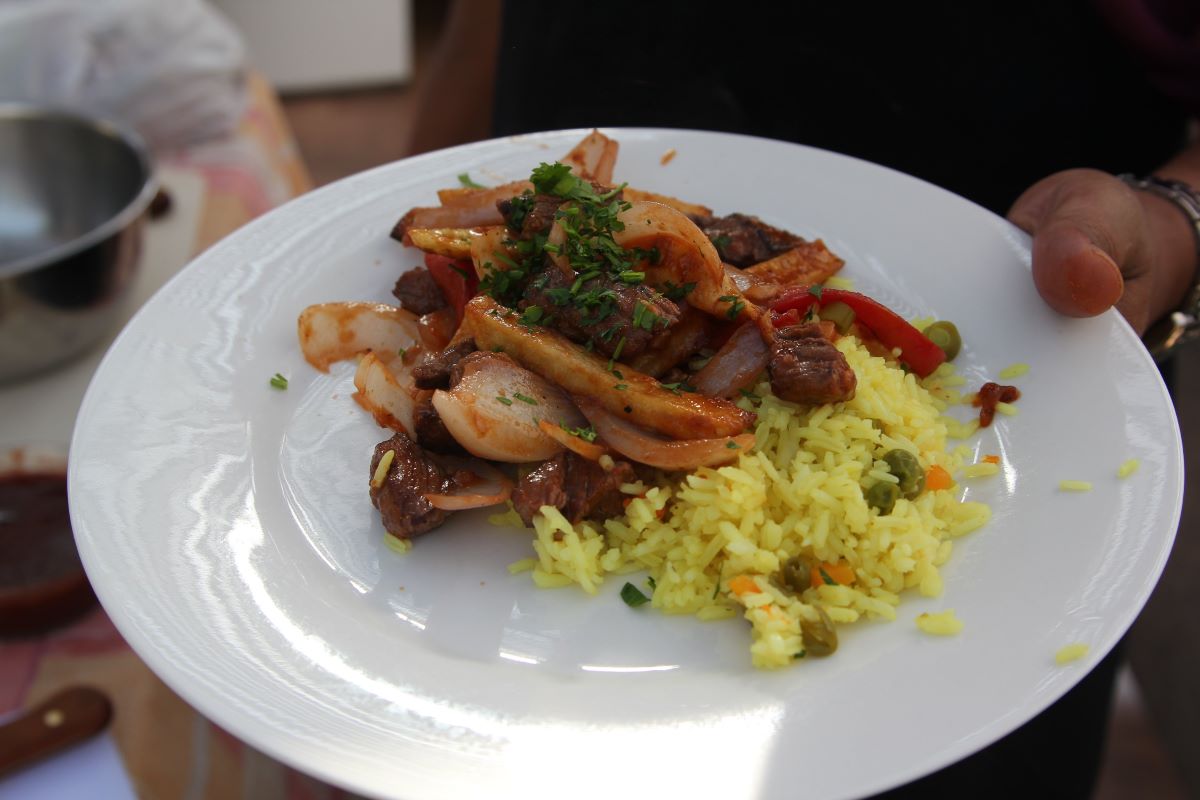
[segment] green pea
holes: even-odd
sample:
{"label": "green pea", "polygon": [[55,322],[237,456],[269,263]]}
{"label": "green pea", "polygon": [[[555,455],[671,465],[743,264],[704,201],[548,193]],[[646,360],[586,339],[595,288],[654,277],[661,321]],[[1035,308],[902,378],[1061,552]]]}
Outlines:
{"label": "green pea", "polygon": [[881,515],[890,514],[900,496],[900,488],[896,485],[885,481],[881,481],[871,486],[866,492],[865,499],[868,505],[877,509]]}
{"label": "green pea", "polygon": [[884,455],[883,460],[888,466],[890,473],[899,479],[899,490],[901,495],[907,499],[912,499],[919,495],[924,488],[925,480],[924,471],[916,457],[908,451],[900,449],[893,449]]}
{"label": "green pea", "polygon": [[779,579],[784,588],[798,594],[810,588],[811,584],[811,563],[806,559],[800,556],[794,556],[786,561],[780,570]]}
{"label": "green pea", "polygon": [[947,360],[953,360],[961,350],[962,342],[960,335],[954,323],[947,321],[938,321],[929,325],[923,330],[923,334],[941,349],[945,354]]}
{"label": "green pea", "polygon": [[838,646],[838,638],[835,626],[832,620],[821,606],[815,606],[819,618],[815,623],[803,618],[800,623],[803,644],[806,654],[818,657],[827,656],[835,652]]}
{"label": "green pea", "polygon": [[832,322],[840,334],[846,334],[856,319],[856,314],[850,306],[839,300],[820,307],[820,319]]}

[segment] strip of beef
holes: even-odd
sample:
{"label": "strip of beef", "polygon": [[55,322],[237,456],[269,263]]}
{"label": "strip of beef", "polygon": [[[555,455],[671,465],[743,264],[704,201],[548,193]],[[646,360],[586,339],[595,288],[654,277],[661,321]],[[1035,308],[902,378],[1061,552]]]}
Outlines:
{"label": "strip of beef", "polygon": [[545,505],[556,507],[572,524],[587,519],[601,521],[623,514],[625,496],[620,493],[619,485],[637,480],[633,467],[626,461],[614,461],[613,469],[606,471],[598,464],[567,450],[543,463],[520,480],[514,490],[511,498],[514,508],[527,525],[531,525],[533,517]]}
{"label": "strip of beef", "polygon": [[535,306],[540,308],[546,323],[574,341],[591,345],[596,353],[626,361],[640,354],[679,321],[681,313],[677,305],[659,293],[641,284],[629,284],[601,275],[584,282],[573,292],[575,280],[553,266],[548,266],[546,270],[530,282],[520,308],[527,310]]}
{"label": "strip of beef", "polygon": [[722,217],[691,216],[692,220],[714,244],[724,262],[742,268],[770,259],[805,243],[804,239],[788,232],[766,224],[754,216],[737,213]]}
{"label": "strip of beef", "polygon": [[433,507],[425,497],[426,493],[447,493],[453,485],[443,470],[415,443],[403,434],[398,433],[375,447],[370,467],[372,480],[382,459],[389,450],[394,454],[383,481],[378,487],[373,479],[370,490],[371,502],[379,509],[385,529],[391,534],[402,539],[408,539],[439,526],[449,513]]}
{"label": "strip of beef", "polygon": [[413,369],[413,376],[416,387],[420,389],[446,389],[452,387],[452,372],[460,360],[477,349],[474,339],[468,337],[452,343],[439,353],[425,353]]}
{"label": "strip of beef", "polygon": [[428,270],[422,266],[401,274],[392,290],[403,308],[417,315],[427,314],[447,306],[447,302],[441,290]]}
{"label": "strip of beef", "polygon": [[842,353],[823,336],[819,325],[815,323],[804,323],[783,328],[775,332],[771,342],[768,369],[773,393],[780,398],[794,402],[817,405],[853,399],[857,383],[855,374]]}
{"label": "strip of beef", "polygon": [[538,194],[499,200],[496,205],[509,228],[518,234],[519,238],[530,239],[536,234],[548,234],[553,223],[555,214],[564,201],[562,198],[550,195]]}
{"label": "strip of beef", "polygon": [[422,448],[436,453],[463,454],[465,451],[449,432],[432,402],[433,391],[422,390],[418,392],[413,414],[414,436]]}

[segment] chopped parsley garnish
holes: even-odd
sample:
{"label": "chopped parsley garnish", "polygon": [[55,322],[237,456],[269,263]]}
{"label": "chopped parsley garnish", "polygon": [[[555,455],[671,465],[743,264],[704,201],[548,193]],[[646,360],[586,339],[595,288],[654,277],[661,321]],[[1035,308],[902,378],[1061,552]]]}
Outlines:
{"label": "chopped parsley garnish", "polygon": [[538,405],[537,400],[519,392],[513,392],[513,399],[523,402],[530,405]]}
{"label": "chopped parsley garnish", "polygon": [[592,426],[568,428],[565,424],[560,423],[560,427],[570,435],[575,436],[587,442],[594,442],[597,437],[597,433]]}
{"label": "chopped parsley garnish", "polygon": [[272,387],[281,390],[286,390],[288,387],[288,379],[280,373],[277,373],[270,378],[269,382]]}
{"label": "chopped parsley garnish", "polygon": [[758,395],[753,392],[746,389],[740,389],[739,391],[742,396],[751,400],[756,401],[762,399]]}
{"label": "chopped parsley garnish", "polygon": [[727,247],[731,244],[732,240],[728,235],[723,234],[710,238],[713,244],[719,251]]}
{"label": "chopped parsley garnish", "polygon": [[647,576],[647,583],[652,590],[656,590],[656,580],[651,576]]}
{"label": "chopped parsley garnish", "polygon": [[726,449],[740,449],[740,447],[734,440],[729,440],[726,444]]}
{"label": "chopped parsley garnish", "polygon": [[695,289],[697,285],[696,282],[686,282],[681,286],[677,286],[668,280],[665,284],[663,292],[664,297],[673,301],[678,301],[683,299]]}
{"label": "chopped parsley garnish", "polygon": [[650,306],[643,302],[639,301],[635,306],[632,316],[632,325],[636,328],[641,328],[649,332],[653,331],[657,324],[662,328],[668,327],[669,323],[668,320],[654,312]]}
{"label": "chopped parsley garnish", "polygon": [[468,173],[462,173],[457,176],[459,183],[466,188],[481,189],[485,187],[477,183],[471,179]]}
{"label": "chopped parsley garnish", "polygon": [[818,571],[821,578],[826,585],[837,585],[837,581],[832,578],[823,567],[818,567]]}
{"label": "chopped parsley garnish", "polygon": [[569,428],[564,424],[560,422],[560,426],[568,435],[575,436],[587,442],[594,442],[597,437],[597,433],[594,428],[590,426],[586,427]]}
{"label": "chopped parsley garnish", "polygon": [[526,308],[519,321],[523,325],[527,327],[531,327],[536,325],[543,324],[544,313],[542,307],[533,305]]}
{"label": "chopped parsley garnish", "polygon": [[513,406],[513,401],[507,397],[501,396],[497,396],[495,399],[499,402],[507,406]]}
{"label": "chopped parsley garnish", "polygon": [[823,286],[820,284],[809,286],[808,293],[814,297],[819,301],[822,298]]}
{"label": "chopped parsley garnish", "polygon": [[621,599],[630,607],[637,607],[650,602],[650,598],[630,582],[626,582],[620,592]]}
{"label": "chopped parsley garnish", "polygon": [[613,386],[614,390],[622,391],[628,389],[628,384],[622,383],[618,383]]}
{"label": "chopped parsley garnish", "polygon": [[449,268],[460,275],[464,280],[471,280],[471,275],[466,270],[454,263],[448,263]]}
{"label": "chopped parsley garnish", "polygon": [[660,386],[676,395],[680,395],[683,392],[694,393],[698,390],[693,386],[684,382],[675,382],[671,383],[660,383]]}
{"label": "chopped parsley garnish", "polygon": [[626,340],[624,336],[622,336],[613,352],[613,353],[609,360],[608,366],[608,370],[615,373],[614,364],[619,357],[624,347]]}
{"label": "chopped parsley garnish", "polygon": [[718,297],[718,301],[729,303],[731,307],[726,311],[726,316],[731,320],[736,319],[743,309],[745,304],[740,298],[735,295],[729,295]]}
{"label": "chopped parsley garnish", "polygon": [[[495,259],[508,269],[490,270],[480,283],[480,290],[510,308],[515,308],[525,296],[527,287],[548,269],[546,254],[566,262],[577,275],[569,288],[555,287],[546,291],[547,301],[557,307],[570,307],[580,312],[579,324],[585,328],[596,327],[618,312],[618,295],[611,287],[614,282],[634,286],[642,284],[647,276],[638,266],[644,262],[656,263],[659,255],[655,249],[623,248],[613,236],[625,228],[618,216],[632,205],[618,197],[624,185],[603,192],[573,173],[567,165],[559,163],[542,163],[529,176],[534,188],[510,200],[506,213],[509,230],[521,234],[528,216],[538,203],[537,197],[547,195],[563,200],[554,213],[554,221],[566,235],[561,243],[550,244],[545,233],[523,234],[519,240],[505,243],[508,253],[495,253]],[[647,330],[653,330],[659,316],[644,308],[637,321]],[[522,318],[528,324],[547,324],[544,319]],[[610,326],[607,336],[611,337],[620,326]]]}

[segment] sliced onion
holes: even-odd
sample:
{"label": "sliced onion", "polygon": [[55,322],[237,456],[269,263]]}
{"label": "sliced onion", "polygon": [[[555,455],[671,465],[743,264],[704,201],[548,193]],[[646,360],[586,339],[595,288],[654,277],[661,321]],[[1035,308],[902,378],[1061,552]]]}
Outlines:
{"label": "sliced onion", "polygon": [[600,439],[611,448],[629,459],[650,466],[668,470],[692,470],[704,466],[718,466],[735,460],[740,453],[749,451],[755,441],[754,433],[745,433],[732,437],[686,440],[665,440],[618,417],[590,398],[576,396],[572,399],[596,430]]}
{"label": "sliced onion", "polygon": [[722,320],[745,318],[755,319],[761,314],[757,307],[745,301],[733,280],[726,272],[716,248],[703,232],[684,214],[664,204],[648,201],[634,202],[618,215],[625,228],[614,233],[614,240],[624,248],[654,249],[659,257],[652,263],[645,263],[639,268],[645,271],[647,284],[656,287],[694,285],[687,297],[687,303]]}
{"label": "sliced onion", "polygon": [[726,276],[730,279],[740,292],[745,293],[762,282],[760,279],[742,269],[727,263],[722,263]]}
{"label": "sliced onion", "polygon": [[309,306],[301,312],[298,321],[298,334],[302,352],[309,363],[325,373],[333,362],[354,357],[368,351],[395,353],[416,343],[419,333],[416,315],[406,310],[390,305],[361,302],[335,302]]}
{"label": "sliced onion", "polygon": [[398,358],[387,361],[372,352],[363,357],[355,373],[354,381],[357,391],[353,398],[371,414],[380,426],[411,435],[414,428],[415,386],[407,369],[398,369],[402,362]]}
{"label": "sliced onion", "polygon": [[543,418],[538,424],[542,432],[562,445],[567,449],[588,460],[596,461],[607,452],[607,448],[593,442],[589,442],[577,436],[571,434],[560,425],[553,424]]}
{"label": "sliced onion", "polygon": [[580,177],[605,185],[610,185],[618,151],[618,143],[596,130],[594,130],[561,159],[561,163],[567,164]]}
{"label": "sliced onion", "polygon": [[560,421],[572,427],[584,424],[584,420],[563,392],[552,383],[517,364],[505,354],[481,351],[470,355],[461,362],[463,377],[451,390],[435,390],[432,401],[447,430],[464,449],[476,456],[502,462],[519,463],[546,460],[561,451],[559,443],[543,434],[537,425],[540,420]]}
{"label": "sliced onion", "polygon": [[468,472],[479,478],[478,482],[458,485],[450,492],[445,494],[427,493],[423,495],[434,507],[442,510],[455,511],[492,506],[504,503],[510,498],[515,483],[500,470],[491,465],[481,461],[455,458],[451,456],[440,455],[435,458],[443,468],[457,475],[464,472]]}
{"label": "sliced onion", "polygon": [[756,377],[766,368],[769,354],[768,348],[757,325],[749,322],[737,329],[715,355],[694,377],[692,381],[698,392],[709,396],[730,397],[737,395],[740,390],[752,385]]}

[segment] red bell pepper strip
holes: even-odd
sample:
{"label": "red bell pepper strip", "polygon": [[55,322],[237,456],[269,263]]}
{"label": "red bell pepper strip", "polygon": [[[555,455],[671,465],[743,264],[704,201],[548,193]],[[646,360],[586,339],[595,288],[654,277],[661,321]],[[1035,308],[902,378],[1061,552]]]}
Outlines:
{"label": "red bell pepper strip", "polygon": [[479,280],[472,263],[469,259],[456,259],[433,253],[425,253],[424,258],[425,264],[435,282],[441,290],[448,304],[454,311],[458,322],[462,320],[466,303],[477,293]]}
{"label": "red bell pepper strip", "polygon": [[919,377],[926,377],[946,360],[945,353],[920,331],[894,312],[871,298],[856,292],[822,287],[819,298],[809,287],[796,287],[785,292],[771,307],[773,321],[777,327],[794,324],[812,307],[822,303],[843,302],[854,311],[857,320],[865,326],[889,349],[899,348],[901,361]]}

